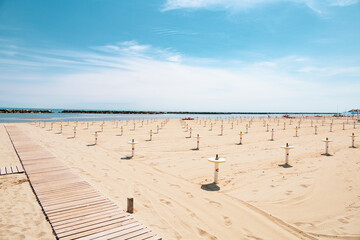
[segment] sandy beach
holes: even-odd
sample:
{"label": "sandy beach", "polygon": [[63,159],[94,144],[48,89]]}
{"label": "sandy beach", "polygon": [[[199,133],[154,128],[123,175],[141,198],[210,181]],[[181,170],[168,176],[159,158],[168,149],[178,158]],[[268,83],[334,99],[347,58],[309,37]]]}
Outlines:
{"label": "sandy beach", "polygon": [[[63,122],[63,132],[60,134],[60,122],[55,123],[51,131],[51,124],[17,123],[0,124],[0,166],[21,165],[4,126],[16,126],[34,141],[50,152],[109,199],[126,210],[126,197],[133,197],[135,204],[135,218],[150,228],[164,239],[360,239],[360,148],[351,148],[351,134],[360,135],[360,123],[354,128],[354,121],[343,118],[322,118],[314,118],[268,119],[253,118],[251,125],[250,119],[202,119],[189,121],[171,120],[167,121],[139,120],[133,121],[106,121],[101,132],[101,122],[86,122]],[[47,222],[24,174],[0,176],[0,196],[1,202],[0,239],[55,239],[50,226]],[[207,160],[217,154],[227,161],[220,165],[218,185],[213,185],[214,164]],[[290,151],[289,166],[281,166],[285,160],[285,151],[280,147],[287,143],[295,148]],[[324,156],[325,148],[324,138],[334,140],[329,145],[330,156]],[[133,139],[138,142],[135,146],[135,155],[131,159],[131,146],[127,143]],[[93,139],[95,131],[99,131],[96,146]],[[238,145],[240,130],[244,133],[242,137],[242,145]],[[198,151],[195,136],[201,135]],[[360,147],[360,136],[355,141],[355,146]],[[274,131],[274,141],[270,141],[272,128]],[[75,139],[73,128],[78,124]],[[152,141],[149,135],[149,130],[153,130]],[[300,125],[296,138],[295,127]],[[246,123],[250,125],[246,135]],[[315,136],[315,124],[319,128]],[[333,120],[332,131],[329,126]],[[163,122],[163,127],[157,132]]]}

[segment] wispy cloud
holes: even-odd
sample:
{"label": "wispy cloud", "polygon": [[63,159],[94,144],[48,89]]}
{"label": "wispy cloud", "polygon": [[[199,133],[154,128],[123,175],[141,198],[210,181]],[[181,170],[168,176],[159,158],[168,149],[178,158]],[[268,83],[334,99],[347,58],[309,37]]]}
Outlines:
{"label": "wispy cloud", "polygon": [[234,11],[241,10],[258,7],[262,5],[275,3],[278,2],[289,2],[291,3],[302,4],[310,8],[314,11],[318,13],[322,13],[324,9],[333,6],[347,6],[359,3],[359,0],[167,0],[163,6],[162,11],[168,11],[178,9],[198,9],[202,8],[214,10],[225,10]]}
{"label": "wispy cloud", "polygon": [[170,29],[164,28],[154,28],[152,32],[153,32],[159,35],[166,37],[182,35],[196,35],[197,33],[189,31],[179,30]]}
{"label": "wispy cloud", "polygon": [[360,77],[360,66],[353,66],[351,67],[305,67],[298,70],[300,72],[313,74],[316,73],[320,73],[323,75],[330,76],[341,75],[345,74]]}
{"label": "wispy cloud", "polygon": [[[320,110],[312,103],[320,99],[328,99],[331,94],[338,94],[338,90],[344,90],[344,103],[359,95],[360,84],[355,81],[352,82],[352,88],[345,91],[345,87],[337,81],[329,82],[329,78],[340,75],[344,80],[360,75],[360,67],[324,66],[307,56],[290,56],[253,62],[234,60],[201,59],[191,56],[186,56],[170,49],[163,49],[134,41],[129,41],[89,48],[87,51],[30,49],[18,47],[15,55],[0,54],[0,90],[0,101],[5,102],[21,103],[32,102],[34,106],[51,107],[92,108],[91,103],[103,104],[104,108],[146,110],[233,111],[282,111],[291,110],[302,111]],[[329,75],[329,69],[333,69],[333,75]],[[329,99],[327,104],[336,104]],[[264,101],[270,107],[265,109]],[[120,104],[126,102],[126,106]]]}
{"label": "wispy cloud", "polygon": [[336,6],[347,6],[355,4],[360,2],[359,0],[336,0],[334,1],[327,1],[331,4],[329,5]]}

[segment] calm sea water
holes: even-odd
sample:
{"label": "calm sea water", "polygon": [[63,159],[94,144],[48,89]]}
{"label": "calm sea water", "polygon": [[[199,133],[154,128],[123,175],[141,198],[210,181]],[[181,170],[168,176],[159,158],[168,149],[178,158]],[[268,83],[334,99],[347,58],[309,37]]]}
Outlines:
{"label": "calm sea water", "polygon": [[[127,120],[150,119],[167,119],[165,118],[176,119],[188,117],[203,119],[201,118],[239,118],[237,117],[247,118],[266,117],[269,115],[237,114],[226,114],[222,115],[216,114],[212,115],[202,114],[151,114],[96,114],[74,113],[60,113],[63,109],[51,109],[54,113],[0,113],[0,122],[31,122],[36,120],[39,121],[51,122],[56,121],[99,121],[106,120],[104,121],[117,120]],[[282,114],[271,114],[272,117],[278,116],[282,116]],[[294,114],[291,115],[295,116]]]}

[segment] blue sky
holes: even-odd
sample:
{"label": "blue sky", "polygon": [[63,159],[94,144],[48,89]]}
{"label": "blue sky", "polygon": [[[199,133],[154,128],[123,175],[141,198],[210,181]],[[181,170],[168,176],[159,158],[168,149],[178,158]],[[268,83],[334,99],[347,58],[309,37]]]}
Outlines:
{"label": "blue sky", "polygon": [[0,0],[0,107],[70,108],[75,109],[157,110],[174,111],[343,111],[360,106],[360,0],[140,0],[123,1],[111,0]]}

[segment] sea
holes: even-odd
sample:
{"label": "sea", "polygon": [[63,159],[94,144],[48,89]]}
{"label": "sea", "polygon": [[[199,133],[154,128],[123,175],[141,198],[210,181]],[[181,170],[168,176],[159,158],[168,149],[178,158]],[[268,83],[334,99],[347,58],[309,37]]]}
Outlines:
{"label": "sea", "polygon": [[[40,121],[44,122],[75,121],[97,121],[126,120],[169,119],[192,118],[197,119],[195,118],[202,119],[209,118],[213,119],[220,118],[226,119],[231,118],[247,118],[270,117],[280,117],[284,114],[269,114],[264,115],[258,114],[99,114],[77,113],[61,113],[62,109],[45,109],[53,111],[50,113],[0,113],[0,123],[23,122],[29,122]],[[289,114],[292,116],[302,116],[305,114]],[[44,109],[37,109],[23,108],[21,109],[36,110],[46,110]],[[318,114],[306,114],[307,116],[316,115]],[[333,115],[331,114],[320,114],[323,115]],[[15,107],[10,109],[16,109]]]}

